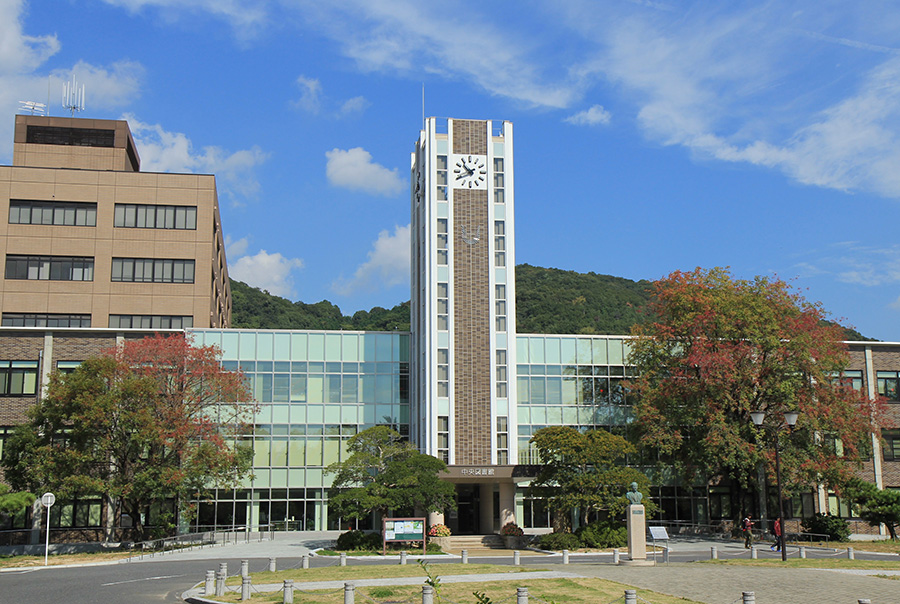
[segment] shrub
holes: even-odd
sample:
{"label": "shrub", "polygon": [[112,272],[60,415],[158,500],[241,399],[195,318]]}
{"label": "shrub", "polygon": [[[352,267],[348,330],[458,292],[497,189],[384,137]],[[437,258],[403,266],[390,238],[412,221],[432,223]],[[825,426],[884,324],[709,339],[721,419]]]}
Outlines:
{"label": "shrub", "polygon": [[335,549],[339,551],[350,551],[359,550],[368,551],[377,550],[382,547],[382,542],[381,535],[377,533],[368,533],[358,530],[351,530],[341,534],[338,538],[336,544]]}
{"label": "shrub", "polygon": [[577,535],[570,533],[552,533],[541,536],[538,542],[539,549],[552,550],[575,549],[581,547],[581,542]]}
{"label": "shrub", "polygon": [[627,530],[624,526],[606,521],[597,521],[579,528],[575,533],[578,537],[584,547],[604,549],[605,548],[617,548],[627,546]]}
{"label": "shrub", "polygon": [[500,534],[503,536],[524,536],[524,530],[513,522],[509,522],[501,528]]}
{"label": "shrub", "polygon": [[447,537],[451,536],[451,530],[446,525],[442,524],[433,524],[429,530],[428,535],[434,537]]}
{"label": "shrub", "polygon": [[803,532],[828,535],[829,540],[842,542],[848,540],[850,533],[850,529],[847,521],[841,518],[824,514],[815,514],[815,515],[802,520],[801,524]]}

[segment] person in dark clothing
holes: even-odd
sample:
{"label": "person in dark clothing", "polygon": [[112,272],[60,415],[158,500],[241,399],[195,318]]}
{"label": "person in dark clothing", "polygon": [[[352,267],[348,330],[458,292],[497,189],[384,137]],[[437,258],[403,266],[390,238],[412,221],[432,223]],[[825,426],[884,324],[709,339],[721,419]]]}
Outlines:
{"label": "person in dark clothing", "polygon": [[784,545],[783,538],[783,521],[780,516],[775,522],[773,528],[773,532],[775,536],[775,543],[770,549],[773,551],[781,551]]}
{"label": "person in dark clothing", "polygon": [[744,547],[748,549],[752,546],[752,537],[753,539],[752,531],[753,523],[749,515],[744,517],[741,523],[741,527],[742,531],[745,541]]}

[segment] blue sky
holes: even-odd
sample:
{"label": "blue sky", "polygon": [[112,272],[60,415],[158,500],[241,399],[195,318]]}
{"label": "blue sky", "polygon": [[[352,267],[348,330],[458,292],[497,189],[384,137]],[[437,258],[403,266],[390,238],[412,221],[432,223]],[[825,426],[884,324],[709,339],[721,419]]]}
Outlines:
{"label": "blue sky", "polygon": [[396,0],[267,1],[263,0],[0,0],[0,116],[0,163],[11,162],[12,116],[21,100],[50,100],[51,115],[62,115],[59,90],[72,75],[87,88],[85,117],[128,118],[139,147],[143,170],[216,173],[231,276],[294,300],[335,302],[346,313],[408,300],[409,156],[422,119],[422,86],[428,116],[511,120],[515,124],[517,263],[654,280],[674,270],[728,265],[737,276],[778,275],[867,336],[900,342],[900,24],[900,4],[887,1],[706,2],[604,1],[431,2]]}

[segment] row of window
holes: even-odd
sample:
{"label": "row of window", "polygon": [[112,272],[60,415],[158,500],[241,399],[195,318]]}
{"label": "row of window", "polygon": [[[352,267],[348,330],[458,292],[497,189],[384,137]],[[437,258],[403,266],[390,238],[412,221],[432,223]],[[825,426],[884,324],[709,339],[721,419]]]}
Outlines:
{"label": "row of window", "polygon": [[[94,281],[94,259],[89,257],[6,255],[6,279],[69,281]],[[195,260],[126,258],[113,258],[111,280],[117,282],[190,283],[194,283]]]}
{"label": "row of window", "polygon": [[[91,327],[91,314],[35,313],[14,313],[10,312],[2,314],[2,327],[63,327],[86,328]],[[109,315],[109,327],[114,328],[171,329],[180,329],[193,327],[193,316],[153,315]]]}
{"label": "row of window", "polygon": [[[95,227],[97,218],[97,203],[21,200],[10,200],[9,224],[20,224]],[[147,204],[114,204],[114,226],[121,228],[136,228],[182,230],[196,230],[197,220],[197,207]]]}

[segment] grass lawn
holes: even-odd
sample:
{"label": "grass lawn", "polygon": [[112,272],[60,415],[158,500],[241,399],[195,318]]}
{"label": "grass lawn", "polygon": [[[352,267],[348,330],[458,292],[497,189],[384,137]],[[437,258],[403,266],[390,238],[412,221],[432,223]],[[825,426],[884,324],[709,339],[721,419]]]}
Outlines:
{"label": "grass lawn", "polygon": [[[448,601],[460,604],[515,601],[516,587],[527,587],[531,597],[553,604],[593,604],[613,601],[622,597],[627,586],[607,580],[590,578],[496,581],[444,584],[440,588],[440,596]],[[295,582],[327,580],[353,581],[368,578],[426,577],[419,566],[335,567],[271,573],[253,573],[253,584],[280,583],[286,578],[293,578]],[[422,586],[396,586],[357,587],[357,602],[369,602],[363,595],[378,601],[420,601]],[[431,574],[439,576],[487,573],[515,573],[549,570],[544,568],[512,569],[508,566],[479,564],[442,564],[430,566]],[[312,592],[294,591],[294,603],[299,604],[343,604],[343,588]],[[638,589],[637,595],[656,604],[699,604],[693,601]],[[282,602],[283,596],[280,592],[260,593],[251,591],[250,603]],[[215,600],[229,603],[240,601],[240,588]],[[482,592],[490,600],[478,600],[472,592]],[[237,588],[240,582],[228,581],[230,589]]]}
{"label": "grass lawn", "polygon": [[[127,558],[139,554],[139,552],[118,551],[114,552],[103,552],[49,555],[48,565],[83,564],[114,561]],[[44,566],[44,555],[36,556],[25,555],[23,556],[0,556],[0,568],[12,568]]]}

